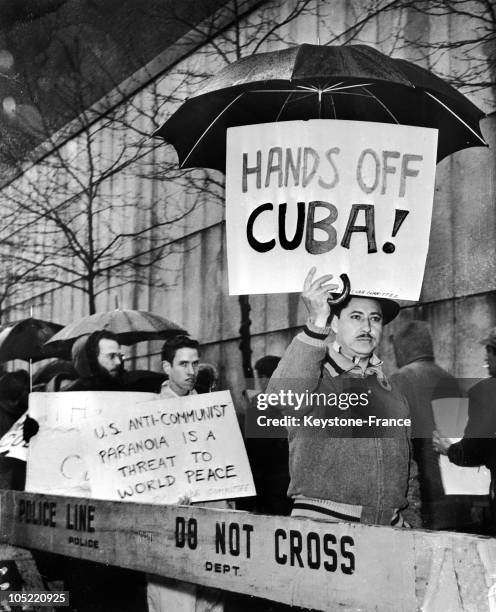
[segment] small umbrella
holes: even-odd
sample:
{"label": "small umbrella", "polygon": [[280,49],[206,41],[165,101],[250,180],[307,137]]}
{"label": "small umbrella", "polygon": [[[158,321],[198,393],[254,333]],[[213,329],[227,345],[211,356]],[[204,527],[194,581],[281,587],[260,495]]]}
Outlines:
{"label": "small umbrella", "polygon": [[28,361],[37,361],[48,358],[70,356],[62,347],[46,346],[45,343],[57,332],[62,329],[62,325],[50,322],[32,318],[26,318],[26,319],[7,324],[0,329],[0,362],[4,362],[16,359]]}
{"label": "small umbrella", "polygon": [[163,316],[148,312],[133,310],[116,310],[107,312],[93,314],[67,326],[49,340],[48,345],[72,344],[78,337],[98,331],[108,331],[116,335],[121,344],[130,345],[146,340],[165,339],[175,335],[188,333],[183,329]]}
{"label": "small umbrella", "polygon": [[438,128],[438,161],[456,151],[473,146],[487,146],[480,132],[479,121],[485,115],[462,94],[432,73],[408,61],[389,57],[366,45],[322,46],[304,44],[284,50],[252,55],[231,64],[210,79],[200,91],[181,106],[156,133],[176,148],[181,167],[205,167],[225,171],[226,145],[226,129],[230,127],[290,120],[325,119],[358,120]]}

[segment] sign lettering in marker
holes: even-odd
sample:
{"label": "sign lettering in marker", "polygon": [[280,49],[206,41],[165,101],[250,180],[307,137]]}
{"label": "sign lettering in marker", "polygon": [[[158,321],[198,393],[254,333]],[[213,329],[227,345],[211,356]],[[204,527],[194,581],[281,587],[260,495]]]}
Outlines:
{"label": "sign lettering in marker", "polygon": [[229,128],[227,136],[226,198],[226,217],[229,287],[230,295],[300,291],[307,272],[315,264],[318,275],[348,273],[354,294],[412,300],[419,298],[428,247],[434,189],[437,143],[437,129],[351,121],[313,120],[275,123]]}

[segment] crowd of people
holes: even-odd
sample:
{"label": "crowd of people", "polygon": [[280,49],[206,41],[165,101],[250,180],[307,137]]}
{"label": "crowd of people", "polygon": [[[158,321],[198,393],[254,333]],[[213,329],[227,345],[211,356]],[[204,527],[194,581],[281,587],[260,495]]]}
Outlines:
{"label": "crowd of people", "polygon": [[[411,320],[397,327],[392,339],[398,370],[388,377],[377,351],[385,326],[397,316],[400,307],[392,300],[351,295],[343,303],[330,307],[329,300],[336,288],[330,275],[316,278],[313,268],[306,278],[302,296],[308,311],[308,320],[282,356],[265,355],[255,363],[256,389],[244,391],[244,405],[236,407],[242,429],[249,433],[244,439],[257,493],[256,497],[204,504],[270,514],[403,527],[418,527],[494,534],[496,523],[493,511],[494,489],[482,496],[446,494],[440,468],[441,454],[458,466],[488,466],[494,481],[496,474],[496,411],[492,408],[493,388],[496,383],[496,327],[482,342],[486,348],[489,377],[475,385],[468,393],[469,415],[464,437],[457,443],[438,432],[432,405],[433,400],[463,398],[464,392],[456,378],[435,363],[431,332],[426,322]],[[219,372],[215,365],[201,363],[199,342],[187,336],[176,336],[165,342],[161,355],[163,372],[127,371],[118,337],[104,330],[79,338],[72,347],[72,362],[57,360],[38,370],[32,382],[34,390],[57,391],[153,391],[166,400],[198,393],[210,393],[219,387]],[[145,576],[118,568],[106,568],[103,572],[98,564],[76,560],[57,565],[49,555],[38,555],[38,562],[47,580],[61,578],[71,594],[74,610],[147,610],[151,612],[208,610],[216,612],[226,609],[223,592],[155,576]],[[301,426],[301,421],[289,421],[286,437],[269,438],[257,434],[252,425],[260,411],[260,394],[300,398],[297,406],[286,403],[269,407],[265,414],[341,420],[338,427]],[[5,373],[0,378],[0,438],[27,409],[30,380],[25,371]],[[25,472],[21,461],[0,456],[0,487],[23,489]],[[23,433],[27,441],[37,433],[37,423],[27,418]],[[268,610],[261,601],[255,609]]]}

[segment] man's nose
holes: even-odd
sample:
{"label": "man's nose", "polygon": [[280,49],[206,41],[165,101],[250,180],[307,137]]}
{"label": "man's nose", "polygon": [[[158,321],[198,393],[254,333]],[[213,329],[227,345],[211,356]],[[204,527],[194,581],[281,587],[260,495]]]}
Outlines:
{"label": "man's nose", "polygon": [[368,318],[364,318],[362,321],[362,330],[366,331],[370,331],[371,327],[371,324],[369,319]]}
{"label": "man's nose", "polygon": [[194,375],[195,373],[195,369],[193,365],[188,363],[187,370],[188,375]]}

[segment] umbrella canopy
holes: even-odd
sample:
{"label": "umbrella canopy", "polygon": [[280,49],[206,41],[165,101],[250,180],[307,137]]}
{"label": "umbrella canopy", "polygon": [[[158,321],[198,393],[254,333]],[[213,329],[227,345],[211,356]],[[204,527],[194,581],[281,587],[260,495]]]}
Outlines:
{"label": "umbrella canopy", "polygon": [[45,346],[45,343],[64,326],[54,323],[32,318],[28,318],[23,320],[11,323],[0,328],[0,362],[10,361],[15,359],[37,361],[48,358],[70,356],[63,347]]}
{"label": "umbrella canopy", "polygon": [[175,335],[188,333],[183,329],[168,319],[153,313],[134,310],[115,310],[108,312],[98,313],[84,318],[67,326],[51,338],[48,345],[71,344],[79,337],[98,331],[108,331],[116,335],[121,344],[128,345],[147,340],[166,339]]}
{"label": "umbrella canopy", "polygon": [[432,73],[406,60],[393,59],[366,45],[322,46],[304,44],[290,49],[248,56],[230,65],[211,78],[199,92],[183,104],[156,133],[174,146],[178,154],[181,167],[205,167],[225,171],[226,143],[226,129],[230,127],[293,120],[325,119],[358,120],[436,128],[439,132],[437,161],[454,152],[472,146],[487,146],[480,132],[479,121],[485,115],[462,94]]}

